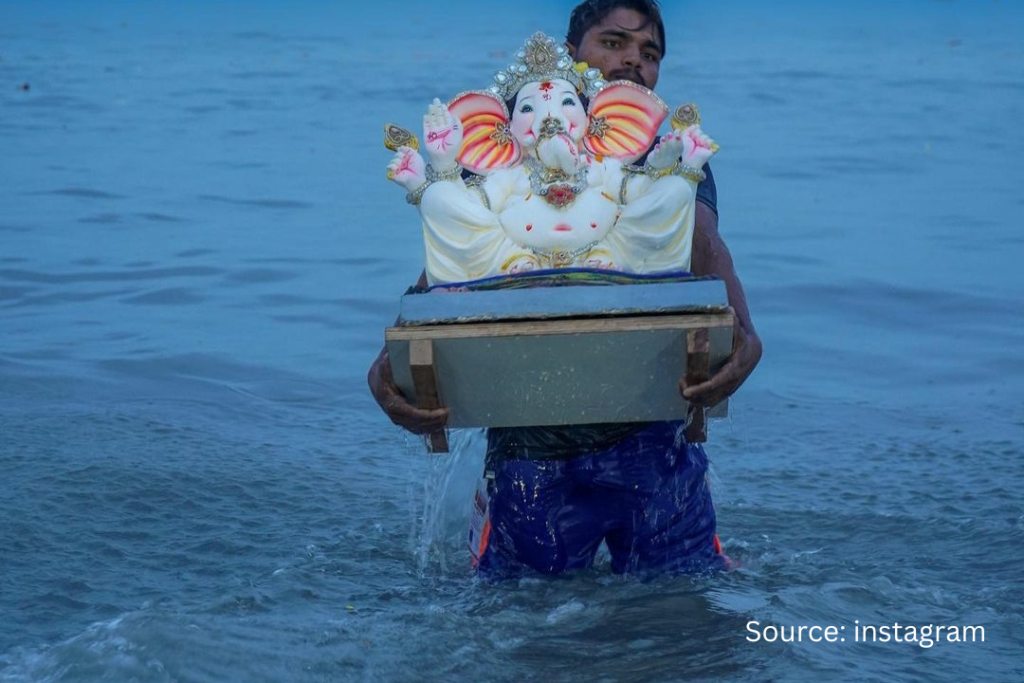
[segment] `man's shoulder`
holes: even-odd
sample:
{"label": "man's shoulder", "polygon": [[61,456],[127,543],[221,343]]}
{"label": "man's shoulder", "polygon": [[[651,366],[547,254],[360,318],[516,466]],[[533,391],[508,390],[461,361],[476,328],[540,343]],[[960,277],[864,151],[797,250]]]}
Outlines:
{"label": "man's shoulder", "polygon": [[716,215],[718,214],[717,203],[717,188],[710,162],[704,165],[703,169],[706,176],[704,180],[699,183],[696,192],[696,199],[710,208]]}

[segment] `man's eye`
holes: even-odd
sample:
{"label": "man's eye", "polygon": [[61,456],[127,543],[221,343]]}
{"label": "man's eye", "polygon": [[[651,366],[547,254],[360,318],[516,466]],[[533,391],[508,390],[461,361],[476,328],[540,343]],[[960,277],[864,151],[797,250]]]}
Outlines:
{"label": "man's eye", "polygon": [[656,63],[660,61],[659,55],[652,53],[646,53],[642,56],[648,61]]}
{"label": "man's eye", "polygon": [[565,106],[575,106],[576,104],[575,100],[572,97],[568,97],[563,100],[562,105]]}
{"label": "man's eye", "polygon": [[533,111],[533,109],[531,105],[526,104],[521,107],[520,112],[521,113],[529,113]]}
{"label": "man's eye", "polygon": [[617,48],[619,45],[619,41],[610,39],[603,40],[603,45],[608,48]]}

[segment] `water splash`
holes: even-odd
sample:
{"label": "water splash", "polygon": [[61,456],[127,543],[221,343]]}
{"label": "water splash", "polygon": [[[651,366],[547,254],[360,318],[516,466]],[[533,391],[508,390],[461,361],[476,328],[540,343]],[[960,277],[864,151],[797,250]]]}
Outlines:
{"label": "water splash", "polygon": [[[466,541],[469,526],[473,486],[482,473],[482,462],[486,444],[482,430],[460,430],[449,432],[450,453],[425,456],[430,458],[426,474],[421,481],[409,481],[409,508],[412,515],[409,544],[415,559],[417,571],[421,577],[435,572],[444,575],[463,566],[468,568],[469,562]],[[417,438],[411,447],[422,458],[423,446]]]}

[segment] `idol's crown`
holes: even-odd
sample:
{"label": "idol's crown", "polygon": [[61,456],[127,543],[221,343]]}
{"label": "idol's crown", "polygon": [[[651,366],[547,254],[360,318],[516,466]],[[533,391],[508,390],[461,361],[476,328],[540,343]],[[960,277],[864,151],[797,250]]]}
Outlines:
{"label": "idol's crown", "polygon": [[511,99],[526,83],[547,80],[561,79],[570,82],[578,92],[591,97],[607,85],[599,69],[588,67],[584,64],[576,64],[565,46],[541,32],[536,32],[515,55],[515,61],[504,70],[496,72],[490,91],[505,100]]}

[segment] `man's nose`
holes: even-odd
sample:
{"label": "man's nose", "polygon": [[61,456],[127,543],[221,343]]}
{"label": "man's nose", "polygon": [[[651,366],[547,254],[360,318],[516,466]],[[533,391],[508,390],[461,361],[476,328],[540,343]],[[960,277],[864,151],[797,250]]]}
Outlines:
{"label": "man's nose", "polygon": [[622,60],[622,65],[626,67],[639,67],[641,63],[641,56],[639,46],[632,45],[624,49]]}

